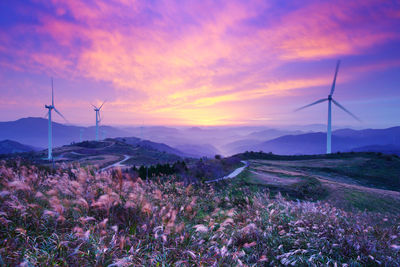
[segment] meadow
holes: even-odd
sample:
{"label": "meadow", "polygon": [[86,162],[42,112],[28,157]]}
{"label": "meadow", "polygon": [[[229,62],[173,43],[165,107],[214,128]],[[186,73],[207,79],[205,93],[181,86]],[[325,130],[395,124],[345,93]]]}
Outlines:
{"label": "meadow", "polygon": [[400,220],[397,214],[370,212],[350,212],[321,201],[303,201],[286,199],[279,194],[272,197],[267,189],[254,190],[240,177],[231,182],[224,181],[214,185],[199,183],[186,185],[175,175],[155,177],[146,182],[139,178],[133,178],[121,171],[97,173],[93,166],[82,168],[78,165],[63,165],[55,170],[35,166],[15,161],[0,161],[1,184],[0,197],[0,265],[13,266],[20,264],[24,266],[122,266],[142,265],[159,266],[221,266],[318,265],[341,266],[384,265],[400,265]]}

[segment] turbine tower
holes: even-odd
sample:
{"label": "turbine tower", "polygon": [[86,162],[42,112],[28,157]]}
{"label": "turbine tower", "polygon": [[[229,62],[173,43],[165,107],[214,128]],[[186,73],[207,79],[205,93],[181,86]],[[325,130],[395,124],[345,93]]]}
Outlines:
{"label": "turbine tower", "polygon": [[83,142],[83,135],[84,129],[80,129],[80,140],[79,138],[80,142]]}
{"label": "turbine tower", "polygon": [[327,133],[327,142],[326,153],[329,154],[332,152],[331,146],[332,144],[331,140],[332,136],[332,102],[341,109],[357,120],[360,121],[360,119],[353,114],[336,101],[332,97],[335,90],[336,80],[339,68],[340,62],[340,60],[338,60],[336,67],[335,73],[330,93],[327,98],[321,99],[314,102],[308,105],[307,105],[295,110],[298,111],[309,107],[323,102],[328,101],[328,112]]}
{"label": "turbine tower", "polygon": [[51,77],[52,96],[52,100],[51,105],[45,105],[45,109],[46,107],[48,110],[48,160],[52,160],[53,159],[52,154],[52,111],[54,108],[54,111],[60,115],[65,121],[67,121],[63,115],[58,111],[54,105],[54,93],[53,84],[53,80]]}
{"label": "turbine tower", "polygon": [[94,106],[94,110],[96,113],[96,139],[94,140],[99,141],[99,123],[101,122],[100,111],[105,102],[105,100],[99,108],[98,108],[92,104],[93,108]]}

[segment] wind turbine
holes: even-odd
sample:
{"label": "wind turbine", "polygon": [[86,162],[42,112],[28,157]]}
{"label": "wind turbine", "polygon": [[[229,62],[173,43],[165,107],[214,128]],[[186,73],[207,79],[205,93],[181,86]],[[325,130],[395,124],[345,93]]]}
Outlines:
{"label": "wind turbine", "polygon": [[95,106],[92,104],[93,108],[94,106],[94,110],[96,113],[96,139],[94,140],[99,141],[99,123],[101,122],[100,111],[105,102],[105,100],[99,108]]}
{"label": "wind turbine", "polygon": [[80,131],[80,139],[79,139],[81,143],[83,140],[83,135],[84,129],[81,128]]}
{"label": "wind turbine", "polygon": [[298,111],[309,107],[323,102],[328,101],[328,115],[327,136],[327,148],[326,153],[329,154],[331,153],[331,143],[332,131],[331,127],[332,119],[332,102],[341,109],[357,120],[360,121],[360,119],[353,114],[332,98],[335,88],[337,75],[339,70],[340,60],[337,61],[336,69],[330,93],[327,98],[321,99],[314,102],[310,104],[297,109],[294,111]]}
{"label": "wind turbine", "polygon": [[52,160],[53,159],[52,154],[52,111],[54,108],[54,111],[60,115],[65,121],[67,121],[63,115],[58,111],[54,105],[54,95],[53,82],[53,78],[51,78],[52,94],[52,101],[51,105],[45,105],[45,109],[46,107],[48,110],[48,160]]}

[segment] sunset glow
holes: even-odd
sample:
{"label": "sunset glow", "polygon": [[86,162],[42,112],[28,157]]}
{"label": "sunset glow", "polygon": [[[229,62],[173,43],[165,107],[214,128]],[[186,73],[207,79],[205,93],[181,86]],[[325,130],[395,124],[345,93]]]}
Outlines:
{"label": "sunset glow", "polygon": [[[395,1],[365,0],[349,1],[235,1],[163,1],[119,0],[85,1],[54,0],[50,1],[5,1],[0,4],[0,88],[2,95],[0,102],[0,120],[11,120],[29,116],[36,117],[45,115],[44,104],[50,101],[50,77],[54,77],[57,106],[72,124],[91,124],[94,115],[90,105],[107,100],[104,110],[104,124],[125,125],[243,125],[325,123],[326,106],[319,106],[300,113],[293,113],[293,109],[328,95],[337,59],[342,59],[342,65],[338,76],[336,98],[364,121],[363,127],[395,125],[399,123],[400,77],[400,3]],[[361,126],[341,111],[334,110],[334,120],[340,125]]]}

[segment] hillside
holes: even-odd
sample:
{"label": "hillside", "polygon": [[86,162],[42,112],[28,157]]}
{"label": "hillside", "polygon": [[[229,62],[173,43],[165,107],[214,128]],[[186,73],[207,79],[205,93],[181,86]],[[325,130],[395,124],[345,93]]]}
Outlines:
{"label": "hillside", "polygon": [[27,145],[22,144],[18,142],[10,140],[2,140],[4,141],[0,141],[0,154],[20,153],[25,152],[36,151],[41,149],[37,148]]}
{"label": "hillside", "polygon": [[[0,122],[0,140],[5,139],[10,139],[25,144],[29,144],[30,146],[41,147],[47,147],[48,141],[48,120],[44,118],[35,118],[31,117],[29,118],[24,118],[14,121],[4,122]],[[67,145],[73,142],[79,142],[81,131],[83,129],[83,140],[93,140],[95,136],[95,127],[84,127],[61,124],[54,121],[52,125],[53,129],[53,145],[58,146]],[[129,136],[129,133],[113,127],[105,126],[100,126],[101,137],[104,130],[106,132],[106,136],[109,137]]]}
{"label": "hillside", "polygon": [[[112,138],[101,141],[86,141],[79,143],[75,143],[68,145],[53,148],[53,155],[55,164],[68,163],[78,163],[83,166],[91,166],[96,165],[101,169],[116,164],[122,168],[143,165],[170,163],[176,162],[182,158],[178,154],[169,153],[175,150],[166,151],[157,149],[159,146],[164,147],[159,144],[148,142],[133,144],[132,145],[124,142],[121,140]],[[52,164],[47,159],[47,150],[43,150],[32,153],[19,154],[17,156],[42,165],[48,165]],[[6,159],[13,156],[5,156]]]}
{"label": "hillside", "polygon": [[[170,176],[152,177],[149,183],[120,172],[97,173],[91,167],[81,168],[77,165],[53,170],[24,164],[23,162],[0,161],[0,172],[3,178],[0,188],[0,221],[1,259],[4,264],[14,266],[21,264],[25,265],[114,266],[164,266],[168,265],[191,266],[234,266],[238,265],[267,266],[291,265],[310,266],[373,266],[377,265],[396,266],[400,264],[400,242],[398,192],[383,194],[378,198],[379,191],[364,192],[354,185],[340,187],[331,181],[319,182],[304,173],[295,174],[293,170],[288,170],[289,162],[267,162],[253,159],[248,171],[235,179],[207,185],[199,183],[186,186],[174,175]],[[295,201],[290,193],[289,186],[303,200]],[[260,173],[256,181],[249,175],[250,171]],[[273,189],[273,185],[282,191],[283,197]],[[345,188],[343,194],[337,197],[333,192],[341,192]],[[291,161],[302,166],[306,163]],[[321,200],[315,202],[310,196]],[[344,203],[353,205],[340,207]]]}
{"label": "hillside", "polygon": [[[288,155],[304,154],[308,155],[325,153],[326,149],[326,133],[310,133],[295,135],[288,135],[279,137],[265,142],[261,142],[257,144],[251,143],[246,146],[242,145],[240,152],[249,151],[258,151],[271,152],[275,154]],[[355,150],[360,151],[360,147],[373,146],[400,146],[400,127],[394,127],[386,129],[375,129],[357,130],[345,129],[333,131],[332,136],[332,152],[346,152]]]}
{"label": "hillside", "polygon": [[236,156],[248,161],[250,166],[243,177],[246,183],[259,185],[268,187],[272,191],[284,193],[296,198],[315,199],[324,200],[339,208],[384,211],[391,212],[395,210],[400,212],[400,158],[396,156],[384,155],[376,153],[345,153],[326,155],[294,156],[284,156],[253,152],[240,154]]}

